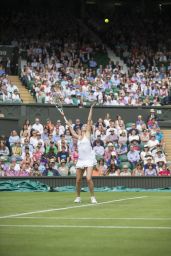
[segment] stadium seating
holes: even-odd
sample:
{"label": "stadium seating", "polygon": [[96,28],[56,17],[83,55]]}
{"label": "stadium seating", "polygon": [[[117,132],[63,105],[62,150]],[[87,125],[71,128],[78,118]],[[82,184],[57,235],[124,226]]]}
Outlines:
{"label": "stadium seating", "polygon": [[[30,124],[28,121],[24,124],[22,129],[18,135],[16,131],[12,131],[8,138],[0,137],[0,176],[69,176],[67,175],[75,176],[76,173],[77,151],[75,142],[65,126],[60,123],[56,126],[48,119],[46,124],[41,124],[40,120],[37,118],[34,124]],[[131,122],[124,124],[126,128],[127,143],[122,145],[127,147],[127,153],[119,154],[123,151],[118,151],[119,147],[118,141],[120,134],[120,130],[117,126],[116,120],[114,120],[116,124],[114,129],[118,139],[113,140],[112,134],[108,135],[106,134],[110,133],[110,126],[104,126],[105,135],[101,136],[100,142],[103,142],[104,153],[101,155],[97,153],[96,157],[98,164],[102,158],[104,161],[104,171],[107,167],[107,171],[102,172],[99,164],[95,167],[97,170],[95,173],[100,176],[118,176],[135,175],[139,176],[146,175],[148,165],[153,164],[154,171],[150,176],[156,176],[161,174],[163,169],[167,169],[169,175],[170,171],[167,165],[164,147],[164,144],[155,139],[155,143],[151,142],[142,145],[141,140],[137,143],[129,142],[129,134],[131,129],[139,132],[140,138],[143,131],[140,125],[136,125]],[[162,137],[162,133],[158,128],[158,123],[156,119],[156,124],[147,130],[149,134],[157,138],[159,132]],[[98,129],[97,123],[93,125],[92,141],[93,149],[97,152],[99,152],[95,142],[97,138],[95,130]],[[138,152],[138,161],[133,159]],[[131,152],[132,161],[129,160],[130,157],[129,152]],[[111,171],[114,165],[116,171]],[[139,170],[139,164],[143,167]],[[61,150],[63,144],[64,149],[62,152]],[[129,171],[124,172],[125,168]],[[148,147],[148,151],[144,149]],[[109,145],[111,149],[109,151]]]}

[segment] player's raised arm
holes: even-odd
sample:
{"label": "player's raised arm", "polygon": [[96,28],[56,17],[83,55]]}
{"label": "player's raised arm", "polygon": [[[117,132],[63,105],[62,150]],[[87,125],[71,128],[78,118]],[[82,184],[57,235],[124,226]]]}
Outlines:
{"label": "player's raised arm", "polygon": [[66,125],[68,125],[70,131],[72,135],[73,136],[78,139],[80,137],[78,135],[74,130],[69,122],[65,116],[64,112],[63,114],[62,112],[61,114],[63,117],[65,121]]}
{"label": "player's raised arm", "polygon": [[92,118],[93,108],[96,103],[95,103],[91,105],[88,117],[87,123],[87,127],[86,132],[87,136],[90,136],[91,132],[92,124]]}

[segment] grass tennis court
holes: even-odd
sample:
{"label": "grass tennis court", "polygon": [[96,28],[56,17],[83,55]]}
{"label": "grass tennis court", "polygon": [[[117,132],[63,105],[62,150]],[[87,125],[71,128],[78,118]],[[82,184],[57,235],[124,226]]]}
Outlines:
{"label": "grass tennis court", "polygon": [[112,255],[121,256],[126,255],[135,256],[140,255],[163,256],[171,256],[171,192],[144,192],[140,193],[130,192],[95,193],[99,204],[91,206],[88,193],[82,193],[82,203],[78,205],[73,203],[75,193],[43,193],[2,192],[0,195],[0,256],[51,256],[55,255],[64,256],[73,256],[96,255],[101,256]]}

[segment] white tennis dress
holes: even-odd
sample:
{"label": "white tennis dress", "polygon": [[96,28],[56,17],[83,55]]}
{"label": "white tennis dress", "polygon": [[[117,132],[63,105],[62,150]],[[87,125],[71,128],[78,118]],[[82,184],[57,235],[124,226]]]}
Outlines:
{"label": "white tennis dress", "polygon": [[83,139],[79,140],[78,138],[78,160],[76,166],[76,168],[78,168],[82,169],[86,167],[92,167],[97,164],[96,158],[95,157],[95,153],[92,148],[90,141],[90,139],[85,136],[84,135]]}

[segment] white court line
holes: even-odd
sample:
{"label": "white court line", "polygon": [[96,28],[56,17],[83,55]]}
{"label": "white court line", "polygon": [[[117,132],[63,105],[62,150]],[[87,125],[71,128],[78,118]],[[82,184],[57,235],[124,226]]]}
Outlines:
{"label": "white court line", "polygon": [[154,218],[150,217],[152,218],[144,217],[129,217],[131,218],[127,217],[128,218],[120,217],[121,218],[115,217],[108,218],[102,217],[93,218],[91,217],[80,217],[82,218],[78,217],[73,218],[71,217],[58,217],[44,216],[46,217],[38,216],[30,216],[28,217],[12,217],[10,218],[19,219],[47,219],[52,220],[50,219],[59,220],[151,220],[149,221],[154,220],[171,220],[171,218]]}
{"label": "white court line", "polygon": [[91,229],[89,228],[98,229],[153,229],[158,230],[171,230],[171,227],[166,227],[160,226],[162,227],[153,226],[149,227],[151,226],[92,226],[88,225],[86,226],[80,225],[82,226],[74,225],[25,225],[27,224],[19,225],[6,225],[2,224],[0,227],[8,227],[25,228],[58,228],[86,228]]}
{"label": "white court line", "polygon": [[19,213],[10,215],[2,216],[0,216],[0,219],[15,217],[27,215],[39,213],[44,213],[46,212],[59,211],[73,209],[87,207],[91,206],[95,206],[111,203],[124,201],[131,200],[140,199],[148,197],[149,196],[140,196],[142,197],[137,197],[127,198],[119,199],[108,201],[102,202],[95,204],[87,204],[81,205],[81,204],[76,206],[72,206],[60,208],[49,209],[45,210],[41,210],[30,212]]}

